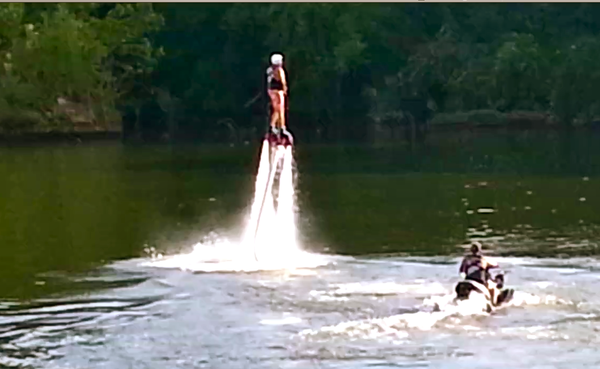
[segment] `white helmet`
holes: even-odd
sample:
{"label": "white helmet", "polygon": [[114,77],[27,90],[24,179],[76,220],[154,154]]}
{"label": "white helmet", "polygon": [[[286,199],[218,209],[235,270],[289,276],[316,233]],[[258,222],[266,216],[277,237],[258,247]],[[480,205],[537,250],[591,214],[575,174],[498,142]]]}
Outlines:
{"label": "white helmet", "polygon": [[276,53],[271,56],[271,64],[277,65],[281,65],[283,62],[283,55],[279,54]]}

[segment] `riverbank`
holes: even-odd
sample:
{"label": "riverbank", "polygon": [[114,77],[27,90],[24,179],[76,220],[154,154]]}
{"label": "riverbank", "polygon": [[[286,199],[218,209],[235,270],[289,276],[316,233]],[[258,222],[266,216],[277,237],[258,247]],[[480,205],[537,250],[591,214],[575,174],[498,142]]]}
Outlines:
{"label": "riverbank", "polygon": [[[539,133],[549,139],[557,138],[565,133],[565,126],[549,113],[541,112],[518,111],[505,113],[492,110],[477,110],[473,111],[436,114],[426,125],[415,123],[416,128],[422,136],[422,141],[434,145],[443,141],[453,142],[457,139],[462,141],[492,132],[510,135],[528,133]],[[106,141],[120,141],[125,139],[135,141],[136,134],[123,127],[113,125],[107,129],[100,129],[89,123],[84,125],[78,124],[68,130],[8,132],[0,133],[0,146],[48,144],[79,144]],[[365,144],[392,145],[406,143],[410,135],[410,127],[402,123],[371,123],[369,127]],[[594,121],[590,123],[575,122],[570,131],[574,133],[580,132],[600,134],[600,122]],[[253,135],[258,143],[262,134],[251,128],[243,128],[246,139],[234,142],[219,140],[224,146],[249,144]],[[295,132],[299,142],[304,138],[312,137],[309,142],[318,144],[341,143],[337,140],[313,137],[319,134],[308,132]],[[152,132],[148,135],[142,132],[143,142],[152,143],[169,142],[168,133]],[[205,139],[174,140],[179,143],[189,142],[216,144],[207,136]],[[178,134],[179,137],[190,136]]]}

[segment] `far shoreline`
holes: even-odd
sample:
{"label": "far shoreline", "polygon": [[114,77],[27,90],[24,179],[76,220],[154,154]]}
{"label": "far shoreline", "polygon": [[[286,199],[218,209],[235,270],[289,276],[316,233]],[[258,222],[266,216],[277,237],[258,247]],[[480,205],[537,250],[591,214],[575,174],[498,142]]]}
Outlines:
{"label": "far shoreline", "polygon": [[[121,130],[100,130],[96,131],[84,130],[73,130],[69,131],[26,132],[12,133],[0,133],[0,147],[17,147],[22,146],[26,147],[64,145],[72,145],[72,146],[103,143],[143,144],[180,144],[184,145],[195,144],[237,147],[251,145],[253,142],[212,142],[200,139],[183,140],[179,139],[171,141],[167,138],[154,135],[149,139],[138,139],[133,132],[126,134]],[[476,122],[463,122],[436,124],[429,123],[425,141],[432,139],[436,141],[443,140],[446,136],[450,141],[457,135],[468,135],[488,132],[511,133],[523,133],[527,132],[544,134],[565,132],[565,126],[558,124],[532,124],[528,122],[524,124],[503,124]],[[384,132],[386,137],[371,137],[362,143],[366,145],[382,143],[395,144],[407,143],[401,134],[392,139],[389,130],[394,127],[371,126],[380,132],[379,136]],[[600,124],[593,122],[596,124],[576,125],[570,127],[569,132],[588,132],[592,134],[600,133]],[[317,140],[311,139],[306,145],[336,145],[343,142],[335,140]],[[256,143],[262,140],[260,134],[256,139]],[[395,130],[403,130],[402,126],[396,126]]]}

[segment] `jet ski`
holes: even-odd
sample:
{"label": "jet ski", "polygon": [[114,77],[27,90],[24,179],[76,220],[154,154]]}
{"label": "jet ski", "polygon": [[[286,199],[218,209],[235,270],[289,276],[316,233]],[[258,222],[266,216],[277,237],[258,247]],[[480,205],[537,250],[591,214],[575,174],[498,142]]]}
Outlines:
{"label": "jet ski", "polygon": [[477,281],[467,279],[459,282],[455,288],[456,296],[455,300],[462,301],[469,299],[472,293],[482,294],[486,301],[485,311],[489,313],[512,300],[514,293],[514,289],[503,289],[504,285],[504,275],[500,272],[487,286]]}

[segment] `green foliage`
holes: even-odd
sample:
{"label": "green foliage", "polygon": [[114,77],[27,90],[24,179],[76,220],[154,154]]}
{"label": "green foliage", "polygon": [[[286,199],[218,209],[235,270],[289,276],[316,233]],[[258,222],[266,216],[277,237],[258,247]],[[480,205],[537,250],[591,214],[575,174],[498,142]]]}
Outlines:
{"label": "green foliage", "polygon": [[564,54],[561,66],[554,74],[556,87],[552,92],[552,106],[555,113],[564,123],[571,124],[577,118],[587,123],[600,114],[600,102],[597,98],[597,87],[600,82],[600,71],[597,66],[597,62],[600,55],[600,41],[592,37],[581,39],[569,47]]}
{"label": "green foliage", "polygon": [[[52,119],[59,96],[87,106],[99,122],[115,119],[117,105],[134,107],[138,114],[144,103],[155,102],[169,117],[167,126],[207,133],[222,119],[232,118],[237,126],[247,128],[258,123],[250,115],[264,117],[266,101],[264,94],[265,71],[270,53],[277,51],[285,53],[290,85],[290,121],[295,130],[312,134],[323,127],[348,132],[370,117],[376,120],[401,119],[406,115],[406,101],[426,101],[438,114],[474,111],[532,111],[552,114],[566,125],[594,120],[600,109],[593,90],[600,78],[594,66],[600,52],[598,40],[600,8],[589,4],[358,4],[311,3],[295,4],[269,3],[243,4],[103,4],[97,3],[21,4],[0,4],[0,101],[14,111],[37,111],[45,122]],[[168,107],[166,101],[177,102],[177,108]],[[247,101],[257,101],[249,110]],[[263,92],[263,99],[252,99]]]}
{"label": "green foliage", "polygon": [[10,47],[11,41],[17,37],[20,31],[20,27],[24,12],[24,4],[20,3],[0,3],[0,50],[5,51]]}
{"label": "green foliage", "polygon": [[[25,9],[22,4],[5,4],[0,7],[0,41],[0,58],[3,67],[0,74],[0,100],[9,107],[11,117],[20,114],[25,117],[36,116],[40,117],[35,124],[22,125],[25,130],[40,129],[68,128],[73,123],[63,119],[66,115],[57,112],[57,104],[60,99],[80,104],[95,121],[90,123],[97,125],[109,124],[118,117],[114,107],[118,99],[129,94],[133,90],[134,80],[151,73],[162,51],[153,47],[145,34],[157,30],[162,24],[162,17],[153,12],[151,4],[117,4],[103,17],[96,17],[97,4],[85,4],[52,4],[39,11],[35,9]],[[0,128],[13,130],[14,120],[0,118]],[[24,23],[29,19],[33,23]]]}
{"label": "green foliage", "polygon": [[[376,120],[401,119],[405,114],[403,100],[426,99],[437,113],[482,110],[503,112],[532,111],[553,113],[568,123],[584,114],[590,120],[597,110],[591,90],[594,80],[586,77],[593,73],[593,61],[594,46],[583,41],[599,29],[593,21],[596,8],[583,4],[478,4],[468,5],[386,4],[316,4],[246,4],[189,6],[165,5],[159,9],[165,15],[166,26],[161,35],[170,65],[178,66],[161,74],[160,84],[182,97],[189,114],[203,117],[206,127],[222,118],[240,116],[242,126],[249,121],[245,103],[264,87],[264,73],[271,51],[284,51],[290,79],[290,113],[294,127],[304,130],[315,130],[313,122],[327,116],[329,125],[347,119],[346,109],[363,101],[371,106],[362,116],[363,120],[368,116]],[[342,122],[342,129],[350,129],[348,122]],[[364,94],[353,93],[363,88]]]}
{"label": "green foliage", "polygon": [[552,87],[549,72],[549,60],[532,35],[528,34],[514,34],[498,48],[494,59],[493,76],[494,96],[500,108],[504,110],[530,109],[539,110],[546,109],[550,91]]}

